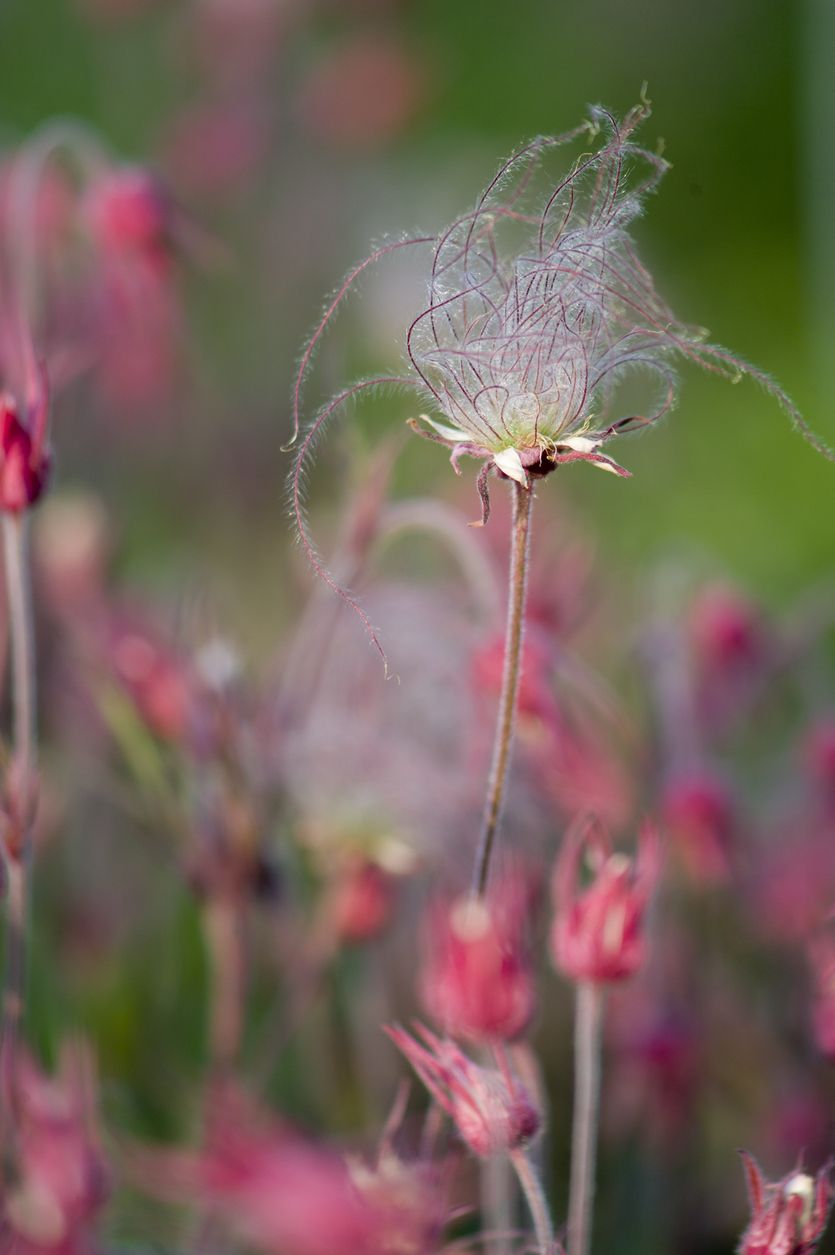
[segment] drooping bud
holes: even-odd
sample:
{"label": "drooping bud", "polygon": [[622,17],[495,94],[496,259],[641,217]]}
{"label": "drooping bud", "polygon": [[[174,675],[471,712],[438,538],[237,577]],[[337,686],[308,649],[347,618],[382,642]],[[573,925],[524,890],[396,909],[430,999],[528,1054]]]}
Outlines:
{"label": "drooping bud", "polygon": [[0,511],[17,514],[31,507],[40,498],[47,484],[50,467],[50,459],[37,433],[33,434],[20,420],[16,406],[12,398],[6,395],[0,397]]}
{"label": "drooping bud", "polygon": [[535,979],[524,937],[524,911],[519,909],[520,887],[503,877],[486,899],[464,894],[450,902],[436,901],[430,909],[425,936],[426,956],[419,981],[422,1000],[429,1013],[450,1035],[481,1043],[513,1040],[523,1033],[533,1016],[535,1000]]}
{"label": "drooping bud", "polygon": [[814,1177],[800,1170],[794,1171],[778,1182],[767,1182],[756,1160],[745,1151],[742,1155],[751,1212],[751,1220],[740,1241],[737,1255],[808,1255],[815,1250],[826,1226],[833,1199],[833,1191],[828,1168],[824,1168]]}
{"label": "drooping bud", "polygon": [[462,1139],[477,1156],[484,1158],[514,1150],[530,1142],[540,1130],[541,1118],[527,1090],[516,1078],[475,1064],[451,1041],[439,1038],[422,1025],[415,1025],[425,1045],[398,1026],[387,1027],[385,1031],[406,1057],[436,1102],[451,1116]]}
{"label": "drooping bud", "polygon": [[86,199],[85,210],[88,226],[98,245],[107,253],[140,253],[148,257],[162,258],[168,250],[171,232],[171,209],[165,190],[152,173],[138,166],[124,166],[111,169],[91,185]]}
{"label": "drooping bud", "polygon": [[[557,861],[554,878],[555,920],[551,936],[552,954],[555,966],[572,980],[596,983],[613,983],[629,978],[641,965],[645,956],[644,914],[659,874],[659,845],[656,830],[647,823],[642,826],[639,836],[639,851],[635,859],[613,852],[607,837],[596,827],[584,820],[568,832]],[[593,878],[586,889],[579,886],[581,856],[586,851]]]}

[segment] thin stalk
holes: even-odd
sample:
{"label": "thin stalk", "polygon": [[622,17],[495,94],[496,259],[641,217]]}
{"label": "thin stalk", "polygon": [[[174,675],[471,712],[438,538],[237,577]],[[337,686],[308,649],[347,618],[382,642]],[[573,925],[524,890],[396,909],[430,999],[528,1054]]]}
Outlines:
{"label": "thin stalk", "polygon": [[231,1071],[237,1058],[242,1037],[246,980],[246,961],[243,910],[236,896],[218,895],[206,901],[203,910],[203,925],[210,970],[209,1024],[209,1058],[213,1077],[217,1079]]}
{"label": "thin stalk", "polygon": [[603,990],[590,982],[580,982],[577,987],[575,1022],[575,1085],[568,1220],[568,1255],[588,1255],[591,1236],[601,1073],[601,1052],[603,1009]]}
{"label": "thin stalk", "polygon": [[473,893],[484,896],[488,885],[491,859],[504,802],[512,750],[520,675],[529,551],[530,524],[533,500],[533,489],[514,482],[513,510],[508,602],[502,684],[498,710],[491,767],[473,877]]}
{"label": "thin stalk", "polygon": [[36,702],[35,649],[32,617],[27,520],[25,515],[4,514],[2,519],[5,563],[5,581],[10,629],[10,662],[13,716],[13,758],[11,770],[12,794],[16,792],[20,831],[12,835],[16,845],[5,850],[7,882],[6,919],[6,969],[3,996],[2,1046],[7,1061],[13,1058],[25,1001],[26,955],[32,855],[31,844],[32,811],[36,765]]}
{"label": "thin stalk", "polygon": [[553,1230],[547,1203],[539,1178],[525,1152],[521,1148],[511,1152],[510,1157],[527,1201],[533,1219],[539,1255],[553,1255],[554,1247]]}
{"label": "thin stalk", "polygon": [[481,1181],[482,1207],[487,1224],[486,1245],[487,1255],[510,1255],[510,1237],[513,1227],[514,1196],[513,1181],[507,1155],[498,1153],[482,1162]]}

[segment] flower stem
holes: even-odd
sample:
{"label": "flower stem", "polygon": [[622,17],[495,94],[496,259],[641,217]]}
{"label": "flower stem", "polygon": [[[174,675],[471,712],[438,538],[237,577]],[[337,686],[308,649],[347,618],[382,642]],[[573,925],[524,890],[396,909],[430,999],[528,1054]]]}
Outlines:
{"label": "flower stem", "polygon": [[590,1246],[601,1072],[601,1052],[603,1009],[603,991],[591,982],[580,982],[577,987],[575,1022],[575,1086],[568,1221],[568,1255],[588,1255]]}
{"label": "flower stem", "polygon": [[231,1072],[237,1058],[242,1037],[246,983],[245,927],[242,906],[237,898],[227,895],[217,895],[206,902],[203,909],[203,925],[210,972],[210,997],[208,1035],[209,1060],[213,1079],[219,1079]]}
{"label": "flower stem", "polygon": [[553,1230],[546,1199],[539,1179],[529,1159],[523,1150],[519,1149],[511,1152],[510,1157],[529,1206],[534,1224],[539,1255],[552,1255],[554,1248]]}
{"label": "flower stem", "polygon": [[24,1007],[26,972],[26,939],[29,909],[32,813],[36,762],[36,686],[27,526],[26,516],[5,514],[2,519],[5,565],[5,583],[10,627],[11,679],[13,714],[13,758],[9,776],[8,798],[19,827],[4,852],[7,879],[5,971],[2,1030],[3,1055],[10,1061],[14,1054]]}
{"label": "flower stem", "polygon": [[488,885],[491,860],[504,801],[511,757],[520,676],[529,549],[530,524],[533,500],[533,489],[514,482],[514,491],[508,602],[502,684],[497,718],[491,767],[473,877],[473,893],[483,897]]}

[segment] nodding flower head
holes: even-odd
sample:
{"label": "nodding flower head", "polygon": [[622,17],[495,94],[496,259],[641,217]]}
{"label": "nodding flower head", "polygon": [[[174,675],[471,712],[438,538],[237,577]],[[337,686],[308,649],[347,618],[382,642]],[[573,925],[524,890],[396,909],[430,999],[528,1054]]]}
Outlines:
{"label": "nodding flower head", "polygon": [[0,394],[0,513],[19,514],[35,504],[41,496],[48,482],[51,460],[47,442],[47,427],[49,411],[49,394],[45,373],[41,370],[38,376],[37,393],[21,416],[15,399],[9,394]]}
{"label": "nodding flower head", "polygon": [[778,1182],[767,1182],[755,1158],[743,1151],[742,1156],[751,1210],[751,1219],[738,1247],[738,1255],[808,1255],[815,1250],[825,1229],[833,1199],[833,1190],[828,1167],[821,1169],[815,1178],[798,1168]]}
{"label": "nodding flower head", "polygon": [[446,1032],[479,1043],[514,1040],[525,1031],[533,1015],[535,1003],[535,978],[525,936],[525,913],[522,906],[521,877],[512,877],[503,887],[493,888],[486,898],[465,895],[450,901],[436,900],[431,906],[425,931],[425,953],[420,982],[424,1005]]}
{"label": "nodding flower head", "polygon": [[[618,982],[631,976],[642,964],[645,952],[644,915],[659,873],[658,837],[654,828],[645,824],[640,831],[638,854],[636,860],[612,851],[605,834],[584,818],[565,837],[556,866],[554,881],[556,916],[552,934],[552,950],[555,966],[573,980],[600,984]],[[581,857],[585,850],[594,877],[586,888],[578,887]]]}
{"label": "nodding flower head", "polygon": [[406,1057],[436,1102],[451,1116],[462,1139],[475,1154],[484,1158],[514,1150],[530,1142],[540,1130],[541,1118],[526,1088],[512,1075],[476,1065],[451,1040],[439,1038],[424,1026],[416,1025],[424,1044],[398,1026],[387,1027],[385,1031]]}

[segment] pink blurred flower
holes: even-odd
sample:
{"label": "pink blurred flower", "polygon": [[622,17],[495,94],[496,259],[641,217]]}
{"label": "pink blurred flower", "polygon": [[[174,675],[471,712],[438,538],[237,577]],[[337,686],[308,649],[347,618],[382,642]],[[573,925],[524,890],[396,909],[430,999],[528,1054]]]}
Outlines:
{"label": "pink blurred flower", "polygon": [[728,881],[731,869],[731,844],[735,826],[734,804],[728,786],[714,774],[702,769],[678,774],[668,781],[662,795],[661,812],[664,827],[690,875],[699,883],[711,885]]}
{"label": "pink blurred flower", "polygon": [[756,924],[762,933],[773,940],[785,942],[805,941],[819,928],[831,911],[835,900],[835,845],[832,829],[813,816],[801,814],[782,827],[768,849],[764,850],[758,861],[749,894]]}
{"label": "pink blurred flower", "polygon": [[504,1076],[497,1070],[484,1068],[471,1061],[453,1042],[439,1038],[423,1025],[416,1025],[424,1045],[398,1026],[387,1026],[385,1031],[406,1057],[433,1098],[451,1117],[462,1139],[477,1156],[484,1157],[516,1149],[530,1142],[541,1128],[541,1117],[525,1087],[508,1073]]}
{"label": "pink blurred flower", "polygon": [[[552,957],[556,967],[572,980],[599,983],[617,982],[632,976],[643,963],[645,955],[644,916],[660,871],[659,839],[655,828],[648,823],[643,824],[639,834],[637,859],[612,852],[609,840],[596,824],[583,820],[574,825],[565,838],[556,863],[553,885],[556,914],[551,936]],[[579,883],[581,860],[585,852],[591,865],[592,879],[587,888],[581,888]]]}
{"label": "pink blurred flower", "polygon": [[362,34],[337,47],[314,68],[302,90],[300,108],[308,127],[321,138],[346,147],[370,147],[388,142],[412,121],[424,99],[426,87],[426,74],[416,55],[394,39],[377,34]]}
{"label": "pink blurred flower", "polygon": [[828,1168],[821,1169],[815,1178],[797,1169],[777,1182],[767,1182],[754,1157],[741,1151],[751,1211],[751,1220],[740,1241],[737,1255],[809,1255],[817,1246],[826,1226],[833,1198],[833,1192]]}
{"label": "pink blurred flower", "polygon": [[646,996],[630,997],[625,1004],[610,1003],[609,1025],[612,1065],[605,1119],[615,1126],[633,1126],[663,1144],[672,1144],[692,1127],[700,1094],[703,1074],[702,1041],[695,1021],[656,1002],[648,1004]]}
{"label": "pink blurred flower", "polygon": [[818,719],[805,735],[803,746],[803,757],[806,769],[828,804],[835,804],[835,715],[829,714]]}
{"label": "pink blurred flower", "polygon": [[694,693],[696,705],[702,719],[709,728],[719,730],[745,712],[759,692],[773,660],[774,652],[763,617],[756,607],[735,588],[712,583],[700,591],[691,611],[690,630],[694,660]]}
{"label": "pink blurred flower", "polygon": [[139,715],[156,735],[166,740],[182,743],[191,730],[197,692],[197,679],[188,661],[180,655],[152,629],[135,616],[118,615],[112,618],[107,629],[106,656],[117,679],[134,704]]}
{"label": "pink blurred flower", "polygon": [[106,1174],[94,1134],[89,1063],[84,1054],[66,1052],[58,1076],[52,1079],[41,1073],[29,1056],[22,1052],[15,1063],[11,1109],[16,1120],[15,1136],[3,1146],[12,1153],[12,1176],[0,1184],[0,1246],[11,1255],[93,1255],[92,1226],[106,1198]]}
{"label": "pink blurred flower", "polygon": [[9,394],[0,394],[0,511],[17,514],[33,506],[39,499],[47,484],[52,460],[47,445],[47,427],[49,412],[49,394],[45,371],[40,371],[38,391],[27,406],[25,416],[21,421],[15,399]]}
{"label": "pink blurred flower", "polygon": [[709,585],[700,592],[692,609],[691,628],[696,655],[701,667],[713,673],[732,674],[740,669],[744,670],[762,659],[764,647],[763,631],[759,615],[755,607],[736,590],[723,585]]}
{"label": "pink blurred flower", "polygon": [[197,0],[191,7],[186,32],[188,51],[196,50],[201,70],[214,87],[233,94],[269,78],[274,72],[276,54],[291,24],[310,7],[310,0]]}
{"label": "pink blurred flower", "polygon": [[242,1093],[228,1087],[214,1094],[209,1112],[205,1147],[201,1151],[147,1154],[146,1181],[153,1191],[174,1201],[198,1201],[244,1242],[267,1255],[331,1255],[342,1251],[365,1255],[396,1255],[396,1248],[386,1247],[386,1211],[357,1189],[345,1160],[333,1150],[319,1146],[283,1125],[259,1115]]}
{"label": "pink blurred flower", "polygon": [[506,869],[485,898],[463,895],[451,900],[436,899],[430,906],[424,932],[424,959],[418,981],[424,1006],[446,1033],[475,1042],[511,1041],[524,1032],[533,1016],[535,1001],[535,977],[525,934],[526,914],[521,900],[525,895],[514,869]]}
{"label": "pink blurred flower", "polygon": [[149,170],[138,166],[115,166],[93,179],[86,190],[82,206],[82,212],[87,228],[103,253],[121,255],[132,253],[143,254],[149,261],[155,259],[161,266],[165,265],[174,233],[173,208],[163,184]]}
{"label": "pink blurred flower", "polygon": [[269,147],[271,127],[263,109],[255,102],[237,97],[231,100],[202,102],[171,118],[165,138],[166,166],[175,185],[193,195],[238,196],[244,185],[253,178]]}
{"label": "pink blurred flower", "polygon": [[338,940],[350,943],[365,943],[377,937],[390,921],[394,907],[396,888],[396,878],[371,859],[349,858],[344,866],[337,870],[326,900],[326,912],[329,925]]}

